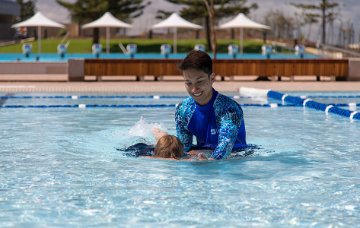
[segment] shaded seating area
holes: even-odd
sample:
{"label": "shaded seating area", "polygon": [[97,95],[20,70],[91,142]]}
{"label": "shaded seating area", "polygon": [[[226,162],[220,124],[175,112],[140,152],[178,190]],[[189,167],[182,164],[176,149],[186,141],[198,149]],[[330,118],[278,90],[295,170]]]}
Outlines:
{"label": "shaded seating area", "polygon": [[133,26],[131,25],[126,23],[114,17],[110,12],[106,12],[103,16],[98,19],[94,21],[89,23],[82,26],[83,29],[96,28],[105,28],[106,30],[106,53],[110,53],[110,29],[113,28],[130,28]]}
{"label": "shaded seating area", "polygon": [[42,36],[41,34],[42,28],[47,27],[61,28],[65,28],[65,26],[50,19],[45,16],[40,12],[37,12],[37,13],[28,19],[24,21],[12,25],[12,29],[13,28],[32,27],[37,28],[37,34],[38,40],[37,38],[38,46],[38,55],[42,54],[41,53],[41,46],[42,48],[41,42]]}

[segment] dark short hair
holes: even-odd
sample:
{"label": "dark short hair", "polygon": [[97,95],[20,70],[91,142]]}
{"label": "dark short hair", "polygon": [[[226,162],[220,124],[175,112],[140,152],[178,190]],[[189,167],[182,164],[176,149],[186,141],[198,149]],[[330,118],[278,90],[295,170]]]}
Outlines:
{"label": "dark short hair", "polygon": [[190,69],[193,69],[202,71],[208,74],[208,75],[212,74],[212,60],[210,56],[205,52],[196,50],[191,50],[178,66],[178,68],[182,71]]}

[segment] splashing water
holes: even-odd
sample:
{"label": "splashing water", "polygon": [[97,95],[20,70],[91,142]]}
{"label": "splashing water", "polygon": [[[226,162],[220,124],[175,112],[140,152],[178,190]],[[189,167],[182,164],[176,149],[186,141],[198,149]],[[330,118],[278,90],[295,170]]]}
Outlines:
{"label": "splashing water", "polygon": [[130,128],[129,131],[129,136],[138,137],[140,137],[150,141],[154,141],[154,138],[151,130],[153,129],[151,128],[158,128],[164,130],[162,131],[166,131],[168,130],[159,123],[148,123],[142,116],[139,121],[135,123],[135,125]]}

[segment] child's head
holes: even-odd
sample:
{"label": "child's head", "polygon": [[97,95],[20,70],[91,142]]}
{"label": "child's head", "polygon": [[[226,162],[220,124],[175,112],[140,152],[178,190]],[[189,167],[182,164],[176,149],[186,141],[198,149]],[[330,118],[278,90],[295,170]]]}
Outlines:
{"label": "child's head", "polygon": [[157,142],[155,146],[154,152],[154,156],[156,157],[167,158],[171,158],[178,159],[182,157],[183,153],[183,146],[179,139],[176,137],[172,135],[163,135]]}

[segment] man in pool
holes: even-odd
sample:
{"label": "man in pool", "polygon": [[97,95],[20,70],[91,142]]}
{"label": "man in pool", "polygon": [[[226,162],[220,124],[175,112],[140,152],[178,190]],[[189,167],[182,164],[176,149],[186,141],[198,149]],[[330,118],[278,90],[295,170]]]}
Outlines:
{"label": "man in pool", "polygon": [[[184,79],[186,89],[190,96],[178,105],[175,113],[176,129],[177,136],[184,146],[185,153],[189,154],[196,153],[196,149],[210,149],[213,151],[210,158],[215,160],[226,158],[230,155],[231,151],[241,149],[246,147],[246,135],[243,112],[239,104],[233,100],[219,93],[212,87],[215,80],[215,74],[212,69],[212,60],[209,55],[204,52],[192,50],[179,65],[179,68],[182,72]],[[196,137],[197,144],[193,146],[193,136]]]}

